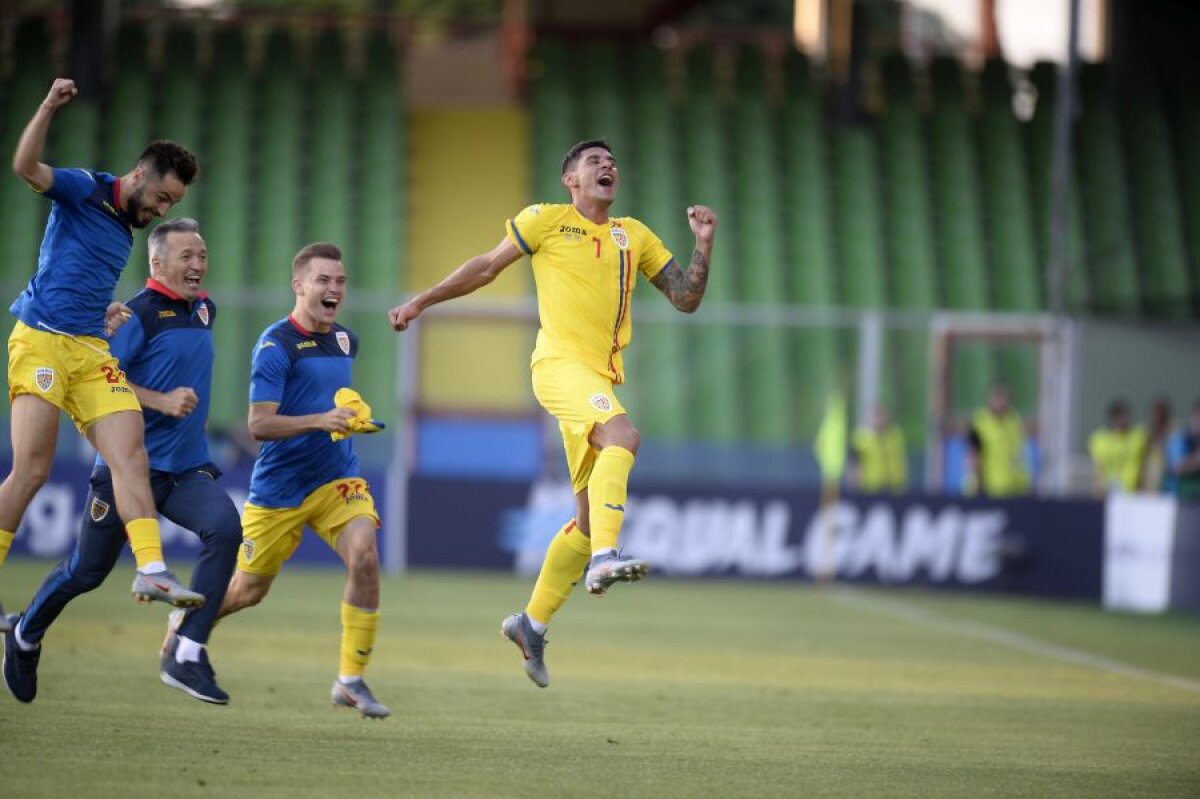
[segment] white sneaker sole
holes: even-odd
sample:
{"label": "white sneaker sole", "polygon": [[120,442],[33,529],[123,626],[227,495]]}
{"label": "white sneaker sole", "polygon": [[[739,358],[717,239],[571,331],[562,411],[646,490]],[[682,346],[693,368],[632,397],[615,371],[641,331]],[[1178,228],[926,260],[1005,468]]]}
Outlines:
{"label": "white sneaker sole", "polygon": [[593,581],[585,577],[585,585],[588,592],[597,596],[604,596],[608,588],[619,582],[637,582],[646,578],[651,570],[648,562],[638,560],[615,568],[606,575]]}

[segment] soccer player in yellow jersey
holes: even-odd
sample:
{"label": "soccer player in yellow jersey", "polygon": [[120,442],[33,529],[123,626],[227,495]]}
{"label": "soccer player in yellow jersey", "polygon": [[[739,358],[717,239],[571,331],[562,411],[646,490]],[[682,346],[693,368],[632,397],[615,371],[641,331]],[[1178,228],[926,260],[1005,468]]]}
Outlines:
{"label": "soccer player in yellow jersey", "polygon": [[589,592],[601,596],[616,582],[641,580],[649,571],[648,563],[617,551],[628,481],[641,438],[612,389],[624,381],[622,351],[632,338],[630,303],[637,271],[644,275],[683,313],[697,310],[706,288],[717,215],[705,206],[690,206],[686,213],[696,241],[687,267],[681,267],[650,229],[636,219],[609,215],[619,186],[619,169],[610,147],[602,140],[588,140],[572,146],[562,161],[562,182],[570,194],[571,204],[534,204],[506,223],[505,237],[489,252],[469,259],[438,284],[388,312],[393,328],[402,331],[429,306],[470,293],[492,281],[502,270],[526,254],[531,256],[538,299],[540,326],[531,364],[534,393],[541,405],[558,419],[576,502],[576,515],[553,537],[526,611],[506,618],[501,631],[522,650],[527,676],[542,688],[550,682],[543,658],[546,629],[586,567],[585,584]]}

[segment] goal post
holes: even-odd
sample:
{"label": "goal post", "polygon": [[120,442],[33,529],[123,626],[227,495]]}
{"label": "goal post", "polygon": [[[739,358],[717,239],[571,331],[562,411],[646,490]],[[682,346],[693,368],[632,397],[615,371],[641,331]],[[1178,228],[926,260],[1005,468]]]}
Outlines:
{"label": "goal post", "polygon": [[1071,473],[1071,430],[1076,401],[1078,325],[1068,318],[1042,314],[1011,314],[940,312],[930,318],[930,359],[926,462],[926,488],[936,492],[943,488],[946,470],[943,438],[955,415],[951,390],[955,377],[955,350],[966,344],[989,345],[999,349],[1023,345],[1033,347],[1037,354],[1036,426],[1040,462],[1036,490],[1043,495],[1060,495],[1069,489]]}

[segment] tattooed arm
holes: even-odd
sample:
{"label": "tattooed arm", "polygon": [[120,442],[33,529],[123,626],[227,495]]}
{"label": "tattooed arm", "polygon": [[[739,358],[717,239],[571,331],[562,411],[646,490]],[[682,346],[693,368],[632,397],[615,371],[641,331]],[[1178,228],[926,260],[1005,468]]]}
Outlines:
{"label": "tattooed arm", "polygon": [[667,297],[674,307],[685,313],[693,313],[699,306],[706,289],[714,235],[717,223],[717,215],[709,208],[702,206],[691,206],[687,210],[689,224],[696,237],[695,246],[686,270],[682,268],[673,259],[653,278],[652,283]]}

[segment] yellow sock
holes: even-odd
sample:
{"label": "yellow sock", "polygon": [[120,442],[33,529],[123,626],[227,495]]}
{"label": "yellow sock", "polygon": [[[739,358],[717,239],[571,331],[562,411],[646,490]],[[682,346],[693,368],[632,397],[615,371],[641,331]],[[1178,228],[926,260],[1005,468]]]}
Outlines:
{"label": "yellow sock", "polygon": [[3,565],[15,536],[14,532],[0,530],[0,565]]}
{"label": "yellow sock", "polygon": [[373,645],[380,615],[378,611],[361,609],[342,602],[341,608],[342,635],[341,639],[339,677],[361,677],[373,651]]}
{"label": "yellow sock", "polygon": [[552,617],[564,604],[587,564],[591,551],[590,541],[578,528],[573,518],[554,537],[547,552],[525,612],[533,620],[543,624],[549,624]]}
{"label": "yellow sock", "polygon": [[632,452],[622,447],[608,446],[601,450],[597,457],[588,483],[589,515],[592,551],[617,547],[620,530],[624,519],[624,508],[627,496],[627,483],[635,458]]}
{"label": "yellow sock", "polygon": [[138,568],[142,569],[147,563],[164,562],[159,525],[157,519],[147,518],[133,520],[126,523],[125,528]]}

